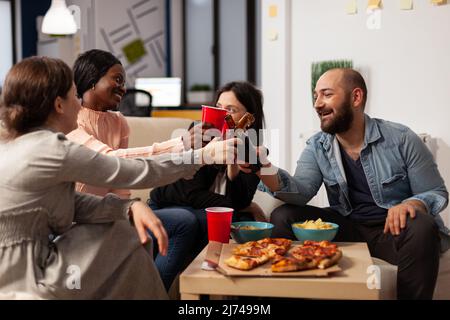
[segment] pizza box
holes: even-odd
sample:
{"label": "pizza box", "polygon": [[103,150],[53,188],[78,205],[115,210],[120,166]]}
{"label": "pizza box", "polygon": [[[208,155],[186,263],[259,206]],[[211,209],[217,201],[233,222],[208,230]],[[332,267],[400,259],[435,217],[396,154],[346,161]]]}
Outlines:
{"label": "pizza box", "polygon": [[[327,276],[332,273],[338,272],[343,270],[339,267],[339,263],[326,269],[316,269],[306,270],[291,272],[271,272],[271,262],[269,261],[262,265],[254,269],[247,271],[240,270],[236,269],[230,267],[224,263],[225,260],[232,256],[232,249],[239,244],[233,243],[223,244],[219,260],[218,267],[215,269],[219,272],[227,276],[245,276],[260,277],[258,276],[267,277],[323,277]],[[297,245],[301,244],[301,242],[292,242],[291,248]],[[346,258],[342,257],[340,261]]]}

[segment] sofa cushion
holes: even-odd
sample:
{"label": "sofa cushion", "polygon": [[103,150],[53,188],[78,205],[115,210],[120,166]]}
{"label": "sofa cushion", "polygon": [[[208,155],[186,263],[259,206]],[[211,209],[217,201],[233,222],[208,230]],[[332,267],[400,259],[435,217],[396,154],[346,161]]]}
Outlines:
{"label": "sofa cushion", "polygon": [[[380,299],[387,300],[396,299],[396,289],[397,267],[383,260],[376,258],[372,258],[374,264],[380,268],[380,273],[381,277],[380,282]],[[448,251],[441,255],[439,266],[439,271],[433,299],[438,300],[450,300],[450,250],[446,250]]]}
{"label": "sofa cushion", "polygon": [[[179,118],[140,117],[125,117],[130,128],[129,147],[138,147],[149,146],[156,142],[162,142],[181,135],[189,126],[193,121],[189,119]],[[139,198],[144,201],[148,200],[148,196],[151,189],[142,189],[138,190],[131,190],[131,198]]]}
{"label": "sofa cushion", "polygon": [[125,117],[130,128],[129,147],[139,147],[148,146],[156,142],[162,142],[182,135],[192,122],[190,119],[176,118],[140,117]]}

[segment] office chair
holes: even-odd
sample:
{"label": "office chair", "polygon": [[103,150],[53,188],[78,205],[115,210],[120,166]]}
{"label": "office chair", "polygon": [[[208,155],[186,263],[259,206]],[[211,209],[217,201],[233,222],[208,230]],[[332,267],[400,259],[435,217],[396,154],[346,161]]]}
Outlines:
{"label": "office chair", "polygon": [[143,117],[151,117],[152,105],[152,95],[148,92],[143,90],[131,88],[126,90],[127,91],[119,105],[118,109],[122,114],[126,116]]}

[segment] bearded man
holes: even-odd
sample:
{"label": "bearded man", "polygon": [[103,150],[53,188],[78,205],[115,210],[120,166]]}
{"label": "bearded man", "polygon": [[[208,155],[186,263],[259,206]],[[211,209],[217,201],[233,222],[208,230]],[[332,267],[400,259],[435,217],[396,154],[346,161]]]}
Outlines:
{"label": "bearded man", "polygon": [[[397,293],[399,299],[432,299],[438,271],[440,250],[447,250],[449,243],[449,231],[444,225],[439,213],[448,205],[448,193],[431,153],[417,135],[404,125],[369,117],[364,111],[367,98],[367,89],[363,77],[354,69],[334,69],[326,72],[318,81],[314,93],[314,107],[320,119],[322,131],[310,138],[298,161],[295,173],[292,177],[287,171],[276,168],[276,174],[262,175],[260,189],[288,203],[274,210],[270,220],[275,226],[272,236],[296,239],[290,227],[292,223],[317,218],[340,225],[335,241],[349,241],[366,242],[372,256],[382,259],[398,266]],[[316,194],[323,183],[326,187],[330,208],[321,208],[306,205]],[[266,167],[273,166],[267,161]],[[241,168],[246,171],[246,164]]]}

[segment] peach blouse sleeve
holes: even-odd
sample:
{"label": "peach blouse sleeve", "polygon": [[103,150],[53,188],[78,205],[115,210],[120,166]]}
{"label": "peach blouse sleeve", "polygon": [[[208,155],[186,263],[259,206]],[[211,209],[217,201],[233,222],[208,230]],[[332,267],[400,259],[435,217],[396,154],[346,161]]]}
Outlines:
{"label": "peach blouse sleeve", "polygon": [[[82,128],[78,128],[67,135],[68,139],[79,144],[81,144],[97,152],[113,156],[124,158],[129,158],[146,157],[168,153],[179,153],[184,151],[184,145],[181,136],[161,143],[154,143],[153,145],[145,147],[129,148],[123,148],[114,150],[91,135],[85,132]],[[122,142],[125,142],[125,138],[127,141],[129,136],[123,137]]]}
{"label": "peach blouse sleeve", "polygon": [[[158,155],[166,153],[180,153],[184,151],[184,146],[181,137],[176,138],[160,143],[155,143],[151,146],[135,148],[125,148],[114,150],[110,147],[87,133],[82,128],[78,128],[67,135],[68,139],[79,144],[83,145],[96,152],[112,156],[123,158],[128,158],[149,157],[153,155]],[[116,193],[121,199],[129,199],[131,195],[130,190],[126,189],[115,189],[108,191],[103,188],[99,188],[81,183],[76,183],[76,191],[103,196],[108,192]],[[128,143],[128,136],[122,138],[121,143]]]}

